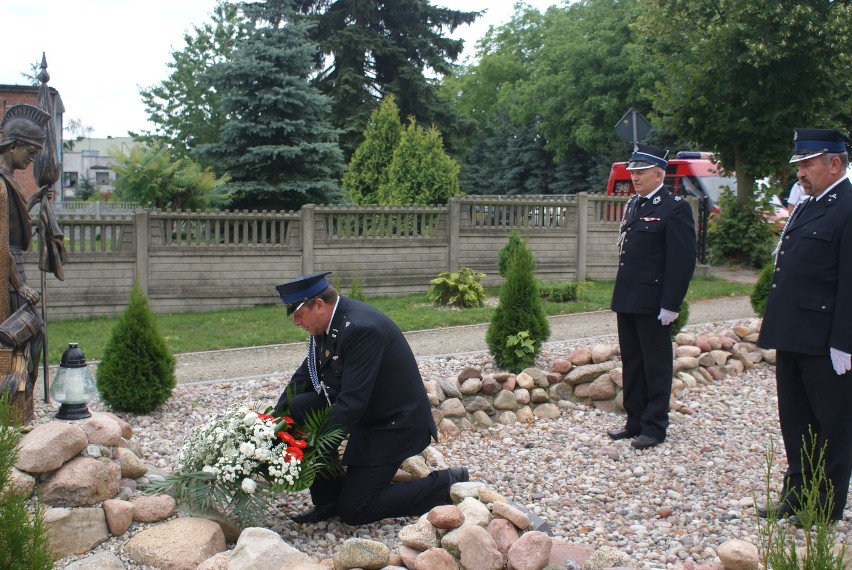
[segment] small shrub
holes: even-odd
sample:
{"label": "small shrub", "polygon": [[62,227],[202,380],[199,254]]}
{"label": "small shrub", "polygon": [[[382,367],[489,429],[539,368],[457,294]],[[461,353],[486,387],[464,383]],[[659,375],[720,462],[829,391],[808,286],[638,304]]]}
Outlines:
{"label": "small shrub", "polygon": [[520,332],[527,332],[533,347],[533,358],[540,352],[542,343],[550,337],[550,328],[542,306],[534,273],[535,266],[532,254],[523,245],[511,258],[505,281],[501,288],[499,305],[495,310],[486,334],[486,343],[497,365],[511,372],[519,372],[529,364],[525,361],[519,362],[513,346],[507,346],[508,338],[518,336]]}
{"label": "small shrub", "polygon": [[366,298],[359,274],[355,273],[352,277],[350,284],[348,296],[353,299],[365,302]]}
{"label": "small shrub", "polygon": [[509,235],[509,242],[498,251],[498,270],[500,275],[505,278],[511,258],[518,250],[525,247],[524,242],[517,231],[513,230]]}
{"label": "small shrub", "polygon": [[689,306],[688,302],[684,299],[679,310],[678,317],[672,322],[671,337],[674,338],[682,329],[686,324],[688,320],[689,316]]}
{"label": "small shrub", "polygon": [[103,401],[115,410],[141,414],[149,413],[167,400],[176,384],[175,373],[175,360],[158,330],[146,297],[137,283],[132,290],[129,304],[117,322],[104,348],[104,355],[96,374],[97,386]]}
{"label": "small shrub", "polygon": [[18,445],[22,437],[6,394],[0,396],[0,566],[5,569],[14,570],[50,570],[54,565],[54,560],[43,518],[43,509],[37,500],[35,511],[31,516],[27,506],[29,498],[11,490],[10,476],[18,455]]}
{"label": "small shrub", "polygon": [[[804,544],[799,545],[778,523],[778,514],[770,509],[765,520],[758,519],[758,535],[761,546],[760,550],[762,567],[777,570],[841,570],[846,568],[845,561],[846,545],[836,548],[838,534],[836,523],[830,517],[833,506],[833,495],[832,482],[825,476],[825,445],[818,447],[816,434],[809,430],[809,437],[804,435],[801,450],[803,466],[803,480],[801,489],[796,492],[790,503],[801,505],[793,510],[805,531],[803,536]],[[770,445],[765,455],[764,472],[765,497],[767,505],[773,504],[770,490],[771,482],[771,471],[775,456],[774,442],[770,441]]]}
{"label": "small shrub", "polygon": [[540,297],[545,300],[557,303],[564,303],[577,301],[588,286],[588,283],[573,282],[555,283],[548,283],[538,282]]}
{"label": "small shrub", "polygon": [[455,273],[443,272],[430,282],[430,287],[427,293],[427,298],[436,305],[452,306],[464,308],[481,307],[487,296],[484,288],[479,281],[486,275],[482,273],[475,273],[472,269],[465,267]]}
{"label": "small shrub", "polygon": [[770,290],[775,267],[774,262],[770,262],[764,266],[760,273],[750,296],[750,303],[756,315],[760,317],[764,317],[767,300]]}
{"label": "small shrub", "polygon": [[708,256],[711,263],[718,264],[727,263],[740,264],[755,268],[762,267],[770,257],[772,248],[777,237],[777,230],[767,220],[771,210],[768,193],[755,198],[755,203],[741,204],[729,189],[725,189],[720,196],[718,204],[721,213],[714,213],[710,218],[708,229]]}

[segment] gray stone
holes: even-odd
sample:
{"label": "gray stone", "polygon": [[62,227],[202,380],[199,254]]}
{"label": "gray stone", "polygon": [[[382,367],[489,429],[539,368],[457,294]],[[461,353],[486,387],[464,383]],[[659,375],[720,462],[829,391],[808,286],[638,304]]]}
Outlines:
{"label": "gray stone", "polygon": [[486,527],[492,518],[491,513],[483,503],[472,497],[467,497],[458,504],[458,508],[463,512],[465,521],[464,525],[476,525]]}
{"label": "gray stone", "polygon": [[286,568],[293,568],[321,570],[323,567],[315,563],[305,554],[287,543],[275,532],[268,529],[256,527],[245,528],[241,534],[234,548],[227,566],[228,570],[255,570],[259,568],[282,570]]}
{"label": "gray stone", "polygon": [[438,537],[435,529],[427,519],[427,515],[422,515],[416,523],[403,527],[398,534],[398,538],[404,545],[419,551],[424,551],[439,546]]}
{"label": "gray stone", "polygon": [[567,374],[564,381],[573,386],[590,382],[599,376],[608,372],[619,365],[617,361],[609,361],[577,367]]}
{"label": "gray stone", "polygon": [[82,506],[93,505],[115,496],[119,490],[119,482],[121,478],[121,470],[118,464],[108,459],[95,459],[84,457],[78,457],[65,464],[52,474],[44,483],[40,485],[39,492],[46,504],[58,506]]}
{"label": "gray stone", "polygon": [[44,525],[48,536],[51,549],[58,559],[73,554],[86,552],[109,539],[108,530],[103,509],[98,507],[91,507],[87,508],[48,508],[44,515]]}
{"label": "gray stone", "polygon": [[494,397],[493,405],[496,410],[507,411],[513,411],[517,409],[517,401],[513,392],[502,390]]}
{"label": "gray stone", "polygon": [[334,566],[336,570],[344,570],[352,568],[362,568],[366,570],[377,570],[388,565],[390,555],[390,551],[387,546],[380,542],[359,538],[351,538],[344,542],[334,556]]}
{"label": "gray stone", "polygon": [[28,473],[42,473],[54,471],[84,450],[88,444],[88,440],[82,428],[75,424],[57,421],[53,421],[37,426],[30,432],[24,435],[19,445],[19,455],[14,467]]}
{"label": "gray stone", "polygon": [[146,529],[134,535],[124,546],[123,553],[131,558],[137,563],[160,568],[168,568],[172,570],[193,570],[204,561],[219,552],[227,550],[224,536],[218,524],[208,520],[196,518],[179,518]]}
{"label": "gray stone", "polygon": [[125,565],[115,554],[106,551],[102,551],[66,565],[63,570],[125,570]]}

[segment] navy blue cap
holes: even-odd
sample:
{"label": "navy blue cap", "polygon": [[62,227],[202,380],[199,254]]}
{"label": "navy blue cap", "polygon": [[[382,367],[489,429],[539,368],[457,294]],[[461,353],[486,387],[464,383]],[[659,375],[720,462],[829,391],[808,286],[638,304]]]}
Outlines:
{"label": "navy blue cap", "polygon": [[299,276],[290,281],[276,286],[276,288],[287,310],[288,315],[292,314],[300,304],[320,294],[327,289],[329,285],[325,277],[332,273],[330,272],[322,272]]}
{"label": "navy blue cap", "polygon": [[818,156],[825,153],[842,153],[847,152],[847,145],[851,142],[849,138],[838,130],[830,129],[796,128],[794,131],[794,152],[792,157],[789,162],[794,163]]}
{"label": "navy blue cap", "polygon": [[627,170],[639,170],[654,167],[665,169],[668,164],[667,160],[668,152],[669,151],[648,145],[636,144],[632,155],[626,167]]}

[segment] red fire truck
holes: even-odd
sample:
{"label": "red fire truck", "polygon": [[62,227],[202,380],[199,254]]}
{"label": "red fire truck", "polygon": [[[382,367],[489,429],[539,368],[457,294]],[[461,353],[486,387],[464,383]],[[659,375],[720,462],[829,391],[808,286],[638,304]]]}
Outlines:
{"label": "red fire truck", "polygon": [[[668,161],[664,183],[667,188],[677,195],[697,197],[699,202],[698,222],[698,241],[699,245],[698,258],[700,262],[705,262],[706,231],[708,219],[711,212],[718,212],[718,200],[724,189],[729,188],[736,195],[736,180],[734,176],[722,176],[717,165],[712,161],[710,152],[678,152],[675,157]],[[617,162],[612,165],[606,189],[606,195],[631,195],[635,193],[626,162]],[[613,221],[620,220],[623,210],[623,204],[616,208],[608,209],[607,218]]]}

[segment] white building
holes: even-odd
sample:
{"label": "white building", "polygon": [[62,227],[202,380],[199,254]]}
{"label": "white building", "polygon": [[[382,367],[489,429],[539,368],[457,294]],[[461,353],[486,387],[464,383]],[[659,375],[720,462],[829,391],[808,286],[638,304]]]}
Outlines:
{"label": "white building", "polygon": [[108,137],[106,138],[78,138],[73,144],[73,149],[64,148],[62,156],[62,193],[58,200],[63,201],[73,199],[78,196],[81,184],[87,179],[93,184],[96,193],[107,199],[114,192],[113,183],[117,174],[110,168],[113,161],[111,153],[118,150],[127,155],[131,148],[136,144],[131,137]]}

